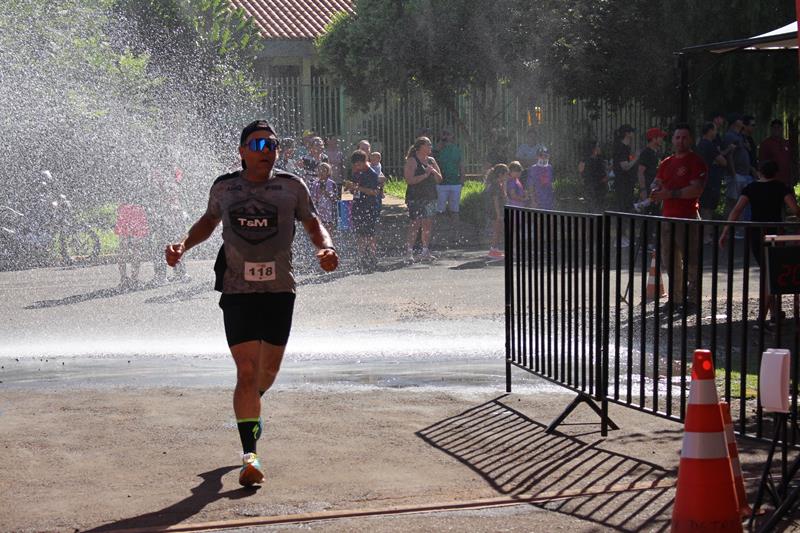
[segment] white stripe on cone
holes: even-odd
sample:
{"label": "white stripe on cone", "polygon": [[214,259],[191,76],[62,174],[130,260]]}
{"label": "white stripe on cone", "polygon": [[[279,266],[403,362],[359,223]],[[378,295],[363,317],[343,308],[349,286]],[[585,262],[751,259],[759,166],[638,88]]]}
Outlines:
{"label": "white stripe on cone", "polygon": [[681,453],[681,458],[694,459],[713,459],[728,458],[728,449],[724,432],[685,432],[684,435]]}
{"label": "white stripe on cone", "polygon": [[732,424],[727,424],[726,423],[725,428],[726,439],[728,443],[735,443],[735,436],[734,429]]}
{"label": "white stripe on cone", "polygon": [[692,380],[690,384],[689,404],[700,405],[718,404],[718,399],[715,381],[711,379],[707,379],[705,380]]}

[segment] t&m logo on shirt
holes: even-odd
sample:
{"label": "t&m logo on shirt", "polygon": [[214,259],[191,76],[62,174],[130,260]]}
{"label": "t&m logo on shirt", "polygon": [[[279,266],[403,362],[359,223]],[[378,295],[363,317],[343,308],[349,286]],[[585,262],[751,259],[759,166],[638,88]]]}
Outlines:
{"label": "t&m logo on shirt", "polygon": [[257,199],[251,198],[231,205],[228,211],[229,215],[229,223],[235,234],[250,244],[258,244],[276,235],[278,231],[278,209],[273,205]]}
{"label": "t&m logo on shirt", "polygon": [[685,176],[688,172],[688,170],[686,166],[680,166],[677,170],[676,174],[680,177]]}

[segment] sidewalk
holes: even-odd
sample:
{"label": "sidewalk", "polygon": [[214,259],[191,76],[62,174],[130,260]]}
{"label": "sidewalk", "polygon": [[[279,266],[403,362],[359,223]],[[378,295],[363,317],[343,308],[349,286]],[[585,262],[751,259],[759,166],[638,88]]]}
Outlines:
{"label": "sidewalk", "polygon": [[[387,195],[384,199],[378,236],[378,244],[383,254],[389,256],[398,255],[403,252],[408,230],[409,219],[406,204],[402,199]],[[488,236],[483,234],[483,228],[479,228],[467,222],[459,221],[457,224],[451,215],[442,215],[435,218],[431,241],[431,249],[440,250],[458,248],[488,248]]]}

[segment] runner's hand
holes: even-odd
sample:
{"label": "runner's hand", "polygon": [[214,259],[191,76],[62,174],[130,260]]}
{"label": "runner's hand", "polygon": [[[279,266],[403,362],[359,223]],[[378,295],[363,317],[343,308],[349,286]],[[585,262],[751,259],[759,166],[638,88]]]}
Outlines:
{"label": "runner's hand", "polygon": [[167,245],[165,251],[165,255],[167,264],[171,267],[175,267],[180,260],[182,256],[185,252],[185,246],[181,243]]}
{"label": "runner's hand", "polygon": [[337,268],[339,259],[337,254],[335,250],[329,248],[325,248],[320,250],[316,254],[320,264],[320,267],[327,272],[331,272]]}

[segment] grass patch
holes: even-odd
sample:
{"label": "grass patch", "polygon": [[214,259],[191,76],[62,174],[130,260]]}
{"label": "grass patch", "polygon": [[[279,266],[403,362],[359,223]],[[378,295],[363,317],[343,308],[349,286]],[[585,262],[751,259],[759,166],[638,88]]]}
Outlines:
{"label": "grass patch", "polygon": [[[485,204],[482,194],[485,188],[483,181],[479,180],[466,180],[462,187],[460,199],[460,212],[462,220],[477,226],[483,226],[487,221],[487,216]],[[389,177],[384,186],[385,194],[404,200],[407,188],[406,180],[395,177]]]}
{"label": "grass patch", "polygon": [[398,198],[404,199],[407,187],[406,181],[393,176],[390,176],[387,180],[384,185],[384,194],[392,196]]}
{"label": "grass patch", "polygon": [[96,229],[100,242],[100,255],[109,255],[114,254],[117,252],[119,245],[119,239],[112,229]]}
{"label": "grass patch", "polygon": [[[748,400],[757,398],[758,392],[758,374],[746,374],[745,383],[745,391],[744,398]],[[731,371],[731,398],[739,398],[742,396],[741,392],[741,373],[736,371]],[[724,382],[726,373],[724,369],[718,369],[714,372],[717,379],[717,387],[720,398],[724,400]]]}

